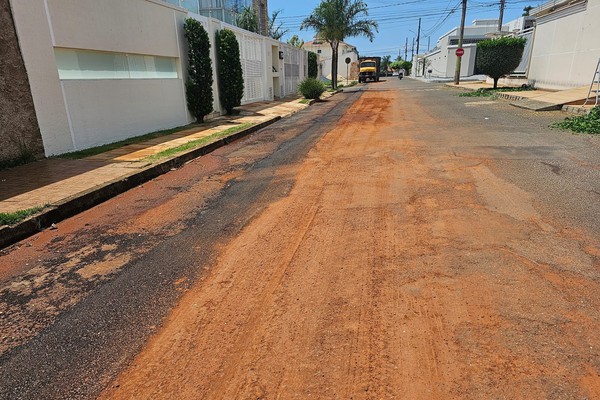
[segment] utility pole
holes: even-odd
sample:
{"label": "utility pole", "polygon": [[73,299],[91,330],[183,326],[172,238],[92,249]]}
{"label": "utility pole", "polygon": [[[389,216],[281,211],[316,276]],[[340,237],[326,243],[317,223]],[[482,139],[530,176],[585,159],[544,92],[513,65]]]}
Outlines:
{"label": "utility pole", "polygon": [[503,13],[504,15],[505,1],[507,0],[501,0],[500,3],[500,11],[498,25],[498,31],[500,32],[502,31]]}
{"label": "utility pole", "polygon": [[[462,48],[463,43],[464,29],[465,21],[467,6],[467,0],[462,0],[462,11],[461,24],[460,28],[459,37],[458,48]],[[454,84],[457,85],[460,83],[460,77],[461,63],[462,57],[457,56],[455,72],[454,80]]]}
{"label": "utility pole", "polygon": [[430,50],[430,36],[428,36],[428,43],[427,50],[428,48],[427,52],[431,51]]}
{"label": "utility pole", "polygon": [[405,54],[404,61],[408,61],[407,59],[408,43],[408,39],[406,36],[405,49]]}
{"label": "utility pole", "polygon": [[[419,52],[420,46],[420,40],[421,22],[421,18],[419,18],[418,28],[417,35],[417,48],[416,52],[417,60],[417,65],[415,71],[417,71],[419,70],[418,63],[419,59],[418,58],[420,51]],[[417,75],[416,73],[415,75]]]}
{"label": "utility pole", "polygon": [[414,36],[412,40],[411,57],[411,63],[413,62],[414,56],[414,52],[415,46],[414,48],[415,43],[415,39]]}
{"label": "utility pole", "polygon": [[418,26],[417,37],[417,48],[416,52],[418,56],[419,53],[420,36],[421,24],[421,18],[419,18]]}

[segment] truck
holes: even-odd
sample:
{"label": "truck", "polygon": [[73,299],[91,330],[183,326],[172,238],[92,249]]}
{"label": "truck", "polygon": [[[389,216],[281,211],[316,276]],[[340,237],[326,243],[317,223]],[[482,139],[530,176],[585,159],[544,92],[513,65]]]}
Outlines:
{"label": "truck", "polygon": [[358,79],[359,83],[366,82],[369,80],[373,80],[375,82],[379,82],[379,74],[381,62],[381,57],[359,57],[359,74]]}

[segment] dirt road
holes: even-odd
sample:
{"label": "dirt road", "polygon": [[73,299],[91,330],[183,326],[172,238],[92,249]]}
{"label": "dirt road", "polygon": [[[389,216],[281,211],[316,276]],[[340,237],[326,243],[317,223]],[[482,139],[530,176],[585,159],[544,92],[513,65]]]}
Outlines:
{"label": "dirt road", "polygon": [[[600,200],[600,140],[548,130],[547,125],[557,115],[522,112],[500,102],[457,98],[454,90],[404,79],[372,84],[362,93],[342,94],[252,138],[194,162],[184,168],[61,225],[62,233],[49,232],[2,256],[16,267],[1,270],[11,289],[2,296],[19,317],[2,327],[11,329],[0,364],[0,376],[11,383],[11,393],[26,393],[25,387],[40,385],[22,398],[58,397],[62,389],[73,398],[94,397],[102,387],[101,399],[600,399]],[[37,292],[25,292],[48,270],[30,271],[38,256],[52,265],[53,282]],[[61,260],[51,259],[44,247],[53,245]],[[13,304],[7,293],[20,293]],[[39,361],[45,368],[27,369]],[[78,240],[81,234],[88,242],[84,247]]]}
{"label": "dirt road", "polygon": [[288,196],[272,204],[243,229],[236,238],[223,245],[207,276],[191,288],[144,350],[101,398],[110,399],[153,398],[210,399],[361,399],[536,398],[541,399],[600,398],[600,253],[597,240],[584,230],[570,229],[540,212],[531,193],[495,175],[493,162],[483,157],[460,157],[447,150],[477,134],[477,125],[457,129],[427,113],[420,103],[402,101],[399,90],[368,90],[332,130],[319,141],[303,162],[277,170],[280,179],[294,178],[295,184]]}

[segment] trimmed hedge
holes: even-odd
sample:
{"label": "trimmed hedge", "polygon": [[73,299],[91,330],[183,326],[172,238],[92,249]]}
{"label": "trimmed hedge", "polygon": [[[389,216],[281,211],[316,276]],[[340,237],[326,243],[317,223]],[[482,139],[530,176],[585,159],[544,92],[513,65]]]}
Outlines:
{"label": "trimmed hedge", "polygon": [[231,114],[234,108],[241,105],[241,100],[244,94],[244,84],[242,68],[241,64],[239,44],[233,31],[227,29],[223,29],[216,32],[217,67],[220,102],[227,114]]}
{"label": "trimmed hedge", "polygon": [[317,78],[318,73],[318,69],[317,54],[313,52],[309,51],[308,54],[308,77],[313,78]]}
{"label": "trimmed hedge", "polygon": [[204,121],[204,116],[210,114],[213,110],[213,94],[212,90],[213,78],[212,62],[210,56],[210,42],[208,34],[200,22],[191,18],[185,20],[184,28],[185,36],[188,41],[188,78],[186,82],[186,92],[187,106],[189,110],[199,123]]}
{"label": "trimmed hedge", "polygon": [[520,63],[526,42],[526,38],[519,38],[506,36],[500,38],[481,41],[477,45],[477,52],[476,65],[478,70],[494,79],[494,88],[497,88],[497,83],[499,78],[515,70]]}

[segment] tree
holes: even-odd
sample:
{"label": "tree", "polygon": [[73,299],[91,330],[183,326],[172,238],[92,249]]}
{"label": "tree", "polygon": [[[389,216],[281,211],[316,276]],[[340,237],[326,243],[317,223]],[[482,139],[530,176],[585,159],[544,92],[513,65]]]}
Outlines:
{"label": "tree", "polygon": [[200,22],[191,18],[185,20],[184,28],[185,36],[188,42],[188,78],[186,82],[186,92],[187,106],[189,110],[199,123],[203,122],[205,116],[212,112],[213,108],[213,99],[212,86],[213,82],[212,69],[212,62],[210,56],[210,42],[208,34]]}
{"label": "tree", "polygon": [[301,39],[297,36],[299,35],[294,35],[286,42],[289,44],[293,46],[298,48],[302,48],[304,45],[304,40]]}
{"label": "tree", "polygon": [[385,75],[386,76],[391,63],[391,56],[389,55],[385,55],[387,56],[383,56],[381,60],[381,68]]}
{"label": "tree", "polygon": [[494,81],[494,89],[497,88],[497,83],[499,78],[513,71],[520,63],[524,50],[526,39],[514,37],[505,36],[500,38],[481,41],[477,45],[477,51],[476,66],[481,72],[491,77]]}
{"label": "tree", "polygon": [[523,12],[522,16],[528,16],[530,15],[530,11],[535,7],[529,6],[527,6],[523,8]]}
{"label": "tree", "polygon": [[220,102],[227,114],[231,114],[234,107],[239,106],[244,93],[244,85],[240,54],[239,44],[235,35],[231,30],[225,29],[217,31],[216,36],[217,68],[218,82]]}
{"label": "tree", "polygon": [[270,37],[276,40],[280,40],[288,31],[287,29],[282,29],[283,24],[281,22],[277,23],[277,18],[281,11],[282,10],[275,10],[272,14],[268,22],[268,32]]}
{"label": "tree", "polygon": [[252,7],[244,7],[239,15],[237,16],[236,21],[237,26],[248,31],[258,33],[259,31],[259,26],[258,17]]}
{"label": "tree", "polygon": [[310,16],[303,20],[301,25],[301,29],[313,29],[317,32],[317,37],[329,43],[332,49],[332,87],[337,90],[338,60],[338,51],[339,45],[346,37],[363,36],[373,41],[374,37],[373,30],[377,31],[378,25],[376,21],[362,18],[368,16],[368,9],[366,3],[361,0],[322,0],[320,4],[314,9]]}
{"label": "tree", "polygon": [[318,57],[316,53],[308,51],[308,77],[313,78],[317,78],[318,72],[318,63],[317,59]]}

